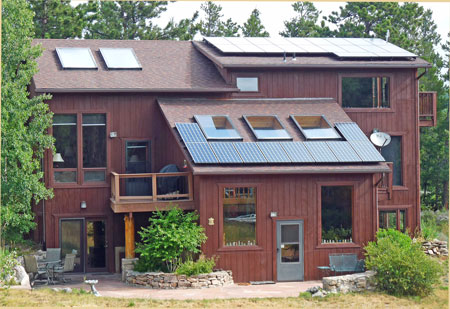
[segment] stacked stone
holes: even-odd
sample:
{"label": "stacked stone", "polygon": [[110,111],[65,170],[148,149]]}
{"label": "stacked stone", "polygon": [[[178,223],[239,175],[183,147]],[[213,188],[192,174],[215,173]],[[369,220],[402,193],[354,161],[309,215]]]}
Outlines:
{"label": "stacked stone", "polygon": [[327,277],[322,278],[323,290],[333,293],[345,293],[352,292],[373,291],[376,289],[375,276],[376,272],[372,271],[365,271],[367,272],[345,275],[341,276]]}
{"label": "stacked stone", "polygon": [[428,255],[433,256],[448,256],[447,242],[435,239],[432,241],[426,241],[422,243],[422,248],[424,252]]}
{"label": "stacked stone", "polygon": [[174,289],[181,288],[179,289],[196,288],[207,288],[224,286],[233,284],[232,271],[217,271],[207,274],[202,274],[194,276],[179,275],[171,273],[153,272],[142,273],[133,271],[128,271],[126,277],[126,283],[131,285],[142,286],[155,289]]}

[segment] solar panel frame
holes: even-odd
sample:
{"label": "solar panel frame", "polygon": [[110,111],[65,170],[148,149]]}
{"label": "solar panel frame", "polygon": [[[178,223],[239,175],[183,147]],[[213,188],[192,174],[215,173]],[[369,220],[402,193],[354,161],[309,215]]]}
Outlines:
{"label": "solar panel frame", "polygon": [[235,148],[239,154],[242,159],[244,163],[267,163],[267,160],[263,153],[262,153],[260,149],[255,142],[235,142],[233,144]]}
{"label": "solar panel frame", "polygon": [[182,139],[185,144],[188,142],[207,142],[207,141],[205,137],[197,123],[175,123],[175,125]]}
{"label": "solar panel frame", "polygon": [[304,145],[308,150],[314,159],[316,163],[336,163],[340,161],[337,158],[328,146],[326,142],[322,141],[316,141],[312,142],[303,142]]}
{"label": "solar panel frame", "polygon": [[[99,68],[97,64],[90,48],[84,47],[56,47],[55,49],[59,60],[63,69],[93,69],[95,70]],[[77,60],[80,60],[80,57],[87,57],[87,62],[90,62],[90,65],[85,64],[81,65],[75,65],[73,60],[68,57],[74,57],[74,55],[68,55],[65,53],[70,51],[73,52],[80,51],[78,52],[84,51],[88,53],[84,55],[78,55]]]}
{"label": "solar panel frame", "polygon": [[349,143],[358,155],[362,160],[364,162],[385,162],[384,158],[380,153],[374,146],[370,141],[349,141]]}
{"label": "solar panel frame", "polygon": [[314,163],[315,161],[314,159],[302,142],[280,142],[281,146],[289,157],[292,163]]}
{"label": "solar panel frame", "polygon": [[369,141],[369,140],[362,130],[360,128],[355,122],[339,122],[334,124],[337,129],[341,134],[347,141]]}
{"label": "solar panel frame", "polygon": [[257,142],[257,144],[261,151],[264,155],[269,163],[291,163],[291,161],[289,157],[281,146],[280,143],[276,142]]}
{"label": "solar panel frame", "polygon": [[211,148],[215,154],[217,159],[218,159],[219,163],[243,163],[243,161],[233,144],[233,142],[209,142],[209,144]]}
{"label": "solar panel frame", "polygon": [[185,143],[189,153],[195,164],[214,164],[218,163],[218,160],[208,143],[204,142],[188,142],[186,143]]}
{"label": "solar panel frame", "polygon": [[340,162],[362,162],[362,160],[347,141],[327,141],[326,143],[337,158]]}
{"label": "solar panel frame", "polygon": [[[142,66],[133,48],[99,48],[100,53],[105,62],[108,69],[132,69],[141,70]],[[119,65],[115,64],[116,60],[111,58],[112,56],[113,55],[107,53],[121,52],[125,52],[126,51],[130,52],[129,53],[128,57],[133,57],[130,59],[134,60],[135,64],[133,65],[123,65],[125,64]],[[123,54],[121,55],[115,55],[117,56],[115,57],[120,56],[120,58],[124,59],[125,55]]]}

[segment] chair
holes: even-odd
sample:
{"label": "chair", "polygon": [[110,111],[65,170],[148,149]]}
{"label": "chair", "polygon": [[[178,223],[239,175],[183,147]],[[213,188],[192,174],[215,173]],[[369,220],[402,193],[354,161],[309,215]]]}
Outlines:
{"label": "chair", "polygon": [[43,275],[46,275],[46,284],[49,284],[49,276],[47,267],[38,267],[37,258],[33,255],[25,255],[24,258],[24,264],[25,270],[27,274],[31,274],[31,280],[30,284],[33,286],[36,281]]}
{"label": "chair", "polygon": [[47,248],[46,257],[45,261],[47,262],[60,261],[61,259],[61,248]]}
{"label": "chair", "polygon": [[68,272],[72,272],[74,270],[74,266],[75,254],[66,254],[63,266],[57,266],[52,269],[53,275],[57,274],[59,280],[63,281],[64,283],[68,281],[64,278],[64,273]]}

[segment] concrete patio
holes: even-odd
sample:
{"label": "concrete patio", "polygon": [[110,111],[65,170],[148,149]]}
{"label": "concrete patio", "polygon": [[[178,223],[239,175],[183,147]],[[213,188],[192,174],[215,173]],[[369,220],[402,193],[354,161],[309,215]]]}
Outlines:
{"label": "concrete patio", "polygon": [[322,281],[292,282],[288,282],[260,285],[247,285],[235,284],[230,286],[213,288],[199,289],[156,290],[147,288],[130,286],[120,281],[120,274],[84,274],[82,275],[67,275],[66,277],[72,280],[65,284],[60,284],[35,287],[38,288],[80,288],[87,290],[91,290],[89,286],[83,283],[84,277],[88,280],[93,279],[100,281],[95,286],[101,296],[128,298],[174,299],[178,300],[193,299],[216,299],[239,298],[256,298],[279,297],[297,297],[300,292],[304,292],[309,288],[313,286],[322,286]]}

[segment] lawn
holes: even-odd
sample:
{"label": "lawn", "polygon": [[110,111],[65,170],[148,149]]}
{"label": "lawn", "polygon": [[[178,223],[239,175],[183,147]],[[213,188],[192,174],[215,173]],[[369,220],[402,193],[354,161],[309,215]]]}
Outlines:
{"label": "lawn", "polygon": [[30,291],[10,290],[0,290],[0,306],[17,307],[52,307],[50,306],[59,307],[71,306],[84,307],[152,307],[165,308],[169,307],[180,308],[226,308],[239,307],[243,308],[272,307],[335,308],[448,308],[448,291],[447,287],[441,287],[435,290],[434,294],[424,298],[400,298],[379,293],[373,293],[338,295],[331,295],[322,299],[313,299],[309,297],[285,298],[243,299],[209,300],[188,300],[184,301],[164,300],[133,299],[102,297],[96,297],[89,294],[81,293],[76,291],[72,293],[56,292],[47,289]]}

